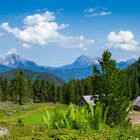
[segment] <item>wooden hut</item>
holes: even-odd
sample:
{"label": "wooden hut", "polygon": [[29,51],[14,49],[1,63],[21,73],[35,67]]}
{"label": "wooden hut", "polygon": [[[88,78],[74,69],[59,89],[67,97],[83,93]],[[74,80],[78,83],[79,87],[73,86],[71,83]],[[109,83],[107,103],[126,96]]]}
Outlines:
{"label": "wooden hut", "polygon": [[82,96],[82,97],[78,103],[78,105],[84,105],[88,104],[89,105],[90,104],[94,106],[95,106],[95,104],[94,99],[92,95],[86,95]]}

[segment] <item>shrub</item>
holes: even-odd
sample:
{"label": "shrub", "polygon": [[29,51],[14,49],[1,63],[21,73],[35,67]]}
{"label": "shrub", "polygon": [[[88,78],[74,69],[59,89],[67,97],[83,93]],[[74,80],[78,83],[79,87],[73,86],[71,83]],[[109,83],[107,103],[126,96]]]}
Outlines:
{"label": "shrub", "polygon": [[18,125],[22,127],[24,126],[24,124],[20,118],[18,120]]}
{"label": "shrub", "polygon": [[100,131],[104,129],[106,124],[106,118],[107,108],[104,114],[103,112],[103,108],[100,102],[97,102],[96,106],[94,109],[92,105],[79,107],[79,108],[75,106],[72,104],[69,105],[68,109],[67,109],[64,111],[60,110],[60,109],[55,111],[52,113],[51,113],[46,110],[46,115],[44,116],[44,120],[47,128],[48,130],[51,129],[66,128],[78,130],[86,130],[91,129],[98,130]]}

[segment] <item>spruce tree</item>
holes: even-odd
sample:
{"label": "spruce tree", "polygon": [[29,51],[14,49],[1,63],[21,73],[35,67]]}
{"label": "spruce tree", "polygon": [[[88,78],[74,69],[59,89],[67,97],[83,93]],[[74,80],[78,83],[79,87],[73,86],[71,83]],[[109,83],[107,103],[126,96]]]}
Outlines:
{"label": "spruce tree", "polygon": [[91,80],[90,78],[89,78],[85,80],[84,90],[84,94],[87,95],[92,95],[93,94],[93,90]]}
{"label": "spruce tree", "polygon": [[[116,67],[116,63],[115,61],[111,59],[111,54],[108,50],[104,52],[100,61],[101,70],[100,74],[96,69],[96,73],[93,74],[93,77],[94,81],[100,81],[99,83],[103,86],[98,89],[96,86],[97,95],[98,94],[99,94],[99,98],[104,107],[105,108],[109,107],[109,110],[107,114],[108,122],[110,124],[114,123],[117,124],[123,122],[126,118],[128,112],[127,111],[129,105],[129,101],[127,95],[128,95],[128,91],[126,79],[126,75],[125,71],[121,70]],[[94,71],[95,73],[95,69],[94,67]]]}
{"label": "spruce tree", "polygon": [[15,79],[14,79],[16,84],[15,91],[17,98],[19,104],[21,105],[27,102],[29,102],[30,93],[28,92],[30,91],[29,87],[30,89],[29,85],[28,81],[29,83],[28,79],[29,80],[26,76],[22,70],[18,70],[16,73]]}
{"label": "spruce tree", "polygon": [[51,102],[52,100],[55,104],[56,103],[58,99],[57,98],[57,86],[56,85],[52,83],[51,86]]}
{"label": "spruce tree", "polygon": [[0,83],[0,101],[2,101],[2,88]]}
{"label": "spruce tree", "polygon": [[1,83],[2,93],[2,101],[7,101],[8,99],[8,81],[6,77],[4,77],[1,79]]}
{"label": "spruce tree", "polygon": [[75,94],[76,96],[75,89],[75,80],[71,79],[68,85],[68,86],[67,92],[68,104],[76,102],[75,101]]}
{"label": "spruce tree", "polygon": [[34,102],[41,102],[41,80],[40,79],[36,79],[33,85],[33,96]]}

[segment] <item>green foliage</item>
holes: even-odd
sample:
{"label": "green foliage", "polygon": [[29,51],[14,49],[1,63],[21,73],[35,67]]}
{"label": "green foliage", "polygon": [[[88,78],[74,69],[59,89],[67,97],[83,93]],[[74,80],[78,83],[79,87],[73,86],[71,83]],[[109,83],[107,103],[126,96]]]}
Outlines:
{"label": "green foliage", "polygon": [[8,82],[7,78],[1,78],[0,85],[1,83],[1,100],[3,101],[7,101],[8,99]]}
{"label": "green foliage", "polygon": [[[140,138],[140,126],[126,127],[119,126],[111,127],[105,125],[105,127],[101,127],[99,130],[95,130],[92,122],[94,122],[93,116],[95,116],[95,112],[96,108],[94,109],[91,105],[87,108],[85,108],[88,114],[92,114],[89,117],[89,123],[89,127],[85,128],[85,127],[77,129],[77,123],[82,121],[83,123],[84,121],[82,118],[79,112],[80,116],[76,117],[76,114],[74,118],[73,120],[78,120],[78,122],[77,121],[72,125],[75,129],[71,129],[71,127],[63,128],[58,128],[56,124],[55,125],[55,129],[49,128],[51,129],[46,129],[46,124],[43,119],[42,117],[44,114],[47,107],[48,114],[49,113],[52,117],[54,113],[56,117],[56,118],[52,119],[57,121],[58,122],[60,120],[60,116],[63,116],[56,110],[64,112],[70,115],[72,119],[73,113],[73,108],[71,112],[68,113],[68,107],[69,106],[61,104],[41,103],[37,104],[26,104],[22,106],[22,107],[27,109],[22,112],[21,109],[21,105],[15,105],[17,106],[12,109],[17,111],[15,112],[17,113],[13,113],[13,115],[8,117],[1,116],[3,114],[0,114],[0,125],[3,128],[7,128],[10,132],[10,137],[7,138],[7,140],[57,140],[55,139],[64,140],[115,140],[135,140],[139,138]],[[79,108],[73,105],[72,104],[72,108],[74,107],[74,110],[78,110],[77,113],[81,110],[80,112],[85,112],[82,109],[83,107]],[[21,127],[17,122],[20,117],[21,121],[25,124]],[[81,117],[80,121],[78,119],[74,119],[76,118],[80,118]],[[97,116],[98,118],[102,118],[103,117]],[[79,124],[78,126],[82,126],[82,124]],[[102,122],[106,120],[103,116],[104,120]],[[63,123],[58,124],[61,126],[62,124]],[[102,108],[103,107],[99,105],[99,107],[101,107]],[[100,110],[99,108],[97,112]],[[58,114],[60,114],[59,118]],[[12,104],[8,105],[11,106]],[[15,106],[14,103],[13,106]],[[6,140],[6,138],[3,139]]]}
{"label": "green foliage", "polygon": [[[0,78],[0,101],[10,101],[17,104],[17,103],[21,105],[26,103],[34,101],[35,102],[47,102],[45,101],[52,102],[63,102],[63,93],[62,86],[52,83],[53,81],[50,83],[47,81],[42,79],[38,79],[38,77],[36,80],[32,81],[27,76],[28,71],[24,70],[16,70],[12,75],[15,73],[15,77],[14,77],[10,80],[9,81],[6,77]],[[30,74],[30,71],[29,72]]]}
{"label": "green foliage", "polygon": [[2,101],[2,93],[3,95],[1,84],[0,85],[0,101]]}
{"label": "green foliage", "polygon": [[12,92],[10,92],[16,95],[11,95],[18,98],[14,99],[13,100],[21,105],[28,101],[29,101],[30,97],[32,93],[30,85],[30,80],[29,82],[28,76],[27,78],[25,74],[22,70],[18,70],[20,71],[17,71],[15,78],[13,80],[13,86],[11,86],[12,90],[11,88]]}
{"label": "green foliage", "polygon": [[126,118],[128,113],[129,103],[129,97],[127,97],[128,93],[127,83],[126,79],[126,74],[124,70],[121,70],[116,67],[116,63],[115,61],[111,59],[111,54],[108,50],[104,52],[100,61],[101,71],[101,72],[95,67],[94,66],[93,77],[93,82],[96,86],[94,91],[96,95],[99,95],[99,99],[102,104],[103,104],[103,108],[107,108],[109,105],[109,110],[107,113],[107,121],[109,125],[113,125],[113,124],[117,125],[124,122]]}
{"label": "green foliage", "polygon": [[[96,130],[101,131],[105,128],[106,122],[106,114],[103,114],[103,108],[100,102],[98,102],[96,108],[95,106],[95,110],[92,105],[80,107],[78,108],[76,107],[72,104],[70,104],[68,109],[64,111],[58,110],[57,110],[51,114],[51,113],[48,112],[50,111],[46,111],[46,115],[44,116],[44,120],[47,128],[48,130],[53,129],[65,128],[78,130],[82,130],[87,131],[88,129],[92,129]],[[107,109],[106,112],[104,113],[107,113]]]}
{"label": "green foliage", "polygon": [[24,126],[24,123],[23,122],[19,117],[18,121],[18,125],[22,127]]}
{"label": "green foliage", "polygon": [[[110,128],[108,127],[104,130],[102,132],[94,130],[89,130],[86,132],[74,130],[66,129],[58,129],[46,130],[46,127],[43,125],[39,125],[33,126],[35,125],[29,126],[25,126],[21,127],[14,125],[6,124],[1,126],[9,129],[11,133],[9,139],[8,137],[7,140],[133,140],[139,139],[140,135],[140,129],[136,127],[137,128]],[[3,140],[5,140],[7,139],[5,137]]]}
{"label": "green foliage", "polygon": [[126,69],[127,77],[128,86],[129,92],[128,96],[133,100],[134,99],[138,96],[140,95],[140,57],[138,61],[137,61]]}

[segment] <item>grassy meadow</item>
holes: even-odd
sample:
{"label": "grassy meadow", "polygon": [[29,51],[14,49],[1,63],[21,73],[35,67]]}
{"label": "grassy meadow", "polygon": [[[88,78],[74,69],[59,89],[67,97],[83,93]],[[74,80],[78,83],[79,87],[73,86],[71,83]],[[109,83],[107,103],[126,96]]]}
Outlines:
{"label": "grassy meadow", "polygon": [[[43,103],[39,104],[29,104],[18,106],[20,105],[13,105],[9,104],[8,106],[11,106],[5,111],[1,111],[0,114],[0,122],[11,123],[17,122],[19,118],[22,120],[25,125],[40,124],[44,124],[44,122],[43,117],[46,110],[46,109],[50,111],[51,113],[54,110],[56,110],[60,108],[64,109],[67,107],[64,105],[58,104],[54,105],[53,103],[51,104],[52,103],[45,104],[47,103]],[[6,115],[8,111],[12,113],[10,115]],[[5,102],[4,104],[6,104]]]}
{"label": "grassy meadow", "polygon": [[[46,114],[46,109],[50,116],[53,115],[56,110],[60,110],[64,113],[69,107],[69,106],[61,104],[46,103],[32,104],[28,104],[20,106],[18,105],[14,105],[10,103],[0,103],[0,106],[5,106],[6,110],[6,111],[1,109],[0,112],[0,126],[3,127],[7,128],[10,132],[10,137],[6,138],[2,138],[5,140],[126,140],[140,138],[140,128],[138,125],[136,126],[124,128],[125,127],[113,127],[113,128],[106,126],[103,129],[99,130],[94,130],[90,128],[89,129],[88,126],[86,130],[82,129],[78,129],[78,130],[70,128],[71,127],[61,128],[53,128],[47,129],[46,124],[43,118]],[[58,115],[58,120],[56,120],[58,123],[60,115],[56,114],[55,118]],[[82,108],[81,111],[82,113]]]}

